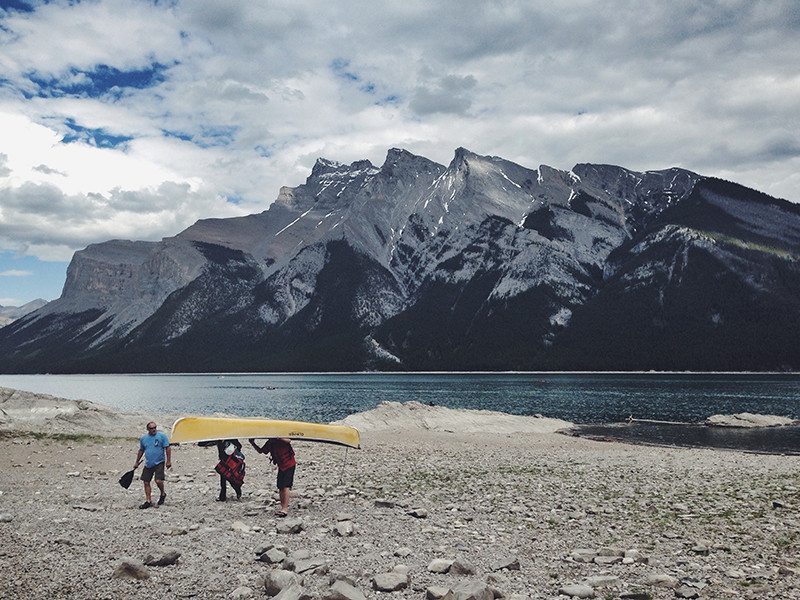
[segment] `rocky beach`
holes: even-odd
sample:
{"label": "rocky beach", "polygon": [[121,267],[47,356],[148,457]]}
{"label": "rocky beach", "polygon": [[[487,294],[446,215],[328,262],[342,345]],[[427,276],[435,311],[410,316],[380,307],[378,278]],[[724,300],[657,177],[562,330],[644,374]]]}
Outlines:
{"label": "rocky beach", "polygon": [[250,598],[356,600],[363,598],[420,598],[456,600],[591,598],[665,599],[670,598],[800,598],[800,457],[699,449],[646,447],[581,439],[555,433],[571,424],[553,419],[431,407],[416,403],[387,403],[344,420],[362,430],[361,451],[314,443],[294,443],[299,465],[288,519],[276,518],[275,466],[245,447],[247,470],[242,501],[217,502],[216,450],[192,445],[175,446],[164,506],[139,511],[143,495],[138,479],[125,491],[116,480],[131,467],[146,420],[155,419],[166,433],[176,415],[126,415],[97,405],[0,388],[0,430],[6,455],[0,474],[0,598]]}

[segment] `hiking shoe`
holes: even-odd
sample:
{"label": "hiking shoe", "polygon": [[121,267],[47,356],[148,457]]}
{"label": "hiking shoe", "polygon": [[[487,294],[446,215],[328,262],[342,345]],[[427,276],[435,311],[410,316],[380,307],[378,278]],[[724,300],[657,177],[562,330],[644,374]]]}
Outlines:
{"label": "hiking shoe", "polygon": [[165,500],[167,496],[165,492],[164,494],[161,494],[157,503],[159,507],[160,506],[163,505]]}
{"label": "hiking shoe", "polygon": [[146,509],[152,507],[152,503],[148,501],[146,501],[138,507],[141,509]]}

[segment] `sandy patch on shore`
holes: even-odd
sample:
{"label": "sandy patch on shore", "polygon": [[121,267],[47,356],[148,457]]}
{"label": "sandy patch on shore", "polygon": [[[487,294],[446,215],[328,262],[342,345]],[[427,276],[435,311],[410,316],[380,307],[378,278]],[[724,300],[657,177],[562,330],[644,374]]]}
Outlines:
{"label": "sandy patch on shore", "polygon": [[[136,439],[22,435],[8,429],[28,426],[39,418],[8,410],[3,437],[5,463],[0,472],[0,598],[267,598],[265,583],[278,567],[254,559],[267,547],[294,558],[295,568],[321,563],[299,575],[299,585],[311,598],[331,598],[331,578],[347,577],[366,598],[423,599],[431,588],[456,589],[469,584],[493,588],[508,598],[553,599],[568,584],[590,583],[596,598],[619,598],[637,591],[656,599],[676,598],[676,590],[651,584],[658,580],[703,598],[800,598],[800,468],[799,457],[763,456],[708,450],[642,447],[604,443],[547,433],[491,433],[492,417],[466,414],[464,423],[484,422],[484,429],[443,433],[434,421],[418,420],[419,408],[406,408],[407,418],[418,425],[386,429],[364,427],[361,452],[313,443],[295,443],[298,465],[290,517],[302,520],[301,531],[291,534],[276,531],[286,521],[275,517],[274,466],[245,447],[248,471],[242,501],[217,502],[216,450],[187,445],[176,447],[167,481],[168,501],[159,509],[139,510],[141,483],[137,480],[126,492],[117,483],[118,476],[134,464]],[[143,581],[111,576],[125,556],[141,562],[148,555],[161,556],[172,548],[182,555],[175,565],[146,567],[150,578]],[[87,413],[113,435],[143,433],[144,417]],[[373,590],[375,575],[407,570],[407,587],[389,594]],[[85,417],[80,408],[53,414],[39,426],[61,425]],[[466,573],[433,573],[428,568],[434,560],[457,561]],[[518,561],[519,569],[494,571],[506,558]]]}

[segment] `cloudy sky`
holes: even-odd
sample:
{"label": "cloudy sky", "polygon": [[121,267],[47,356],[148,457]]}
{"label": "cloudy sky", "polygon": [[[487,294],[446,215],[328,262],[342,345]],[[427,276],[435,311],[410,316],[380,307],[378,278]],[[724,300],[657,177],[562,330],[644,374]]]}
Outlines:
{"label": "cloudy sky", "polygon": [[179,232],[199,218],[231,216],[263,211],[276,197],[280,186],[301,184],[319,155],[345,163],[365,157],[380,165],[389,147],[401,147],[447,165],[457,146],[509,159],[535,169],[540,163],[566,169],[578,162],[613,163],[640,170],[677,166],[733,180],[792,201],[800,201],[800,1],[706,0],[659,2],[616,0],[391,2],[351,1],[278,2],[199,0],[189,2],[0,0],[0,306],[59,296],[71,253],[89,244],[113,238],[156,240]]}

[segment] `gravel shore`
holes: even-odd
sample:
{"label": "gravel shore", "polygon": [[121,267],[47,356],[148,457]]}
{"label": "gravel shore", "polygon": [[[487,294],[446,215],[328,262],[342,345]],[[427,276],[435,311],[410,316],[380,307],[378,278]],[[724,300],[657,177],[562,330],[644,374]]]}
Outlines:
{"label": "gravel shore", "polygon": [[[369,418],[362,422],[362,451],[311,443],[294,443],[299,465],[288,519],[275,518],[274,465],[245,447],[247,470],[242,501],[217,502],[216,449],[185,445],[173,449],[173,468],[167,475],[167,502],[158,509],[138,510],[144,495],[138,480],[126,491],[116,481],[133,464],[139,436],[149,416],[119,415],[87,429],[63,420],[55,430],[28,420],[23,434],[18,414],[2,421],[5,461],[0,473],[0,598],[260,598],[448,598],[457,599],[593,597],[602,598],[800,598],[800,457],[749,455],[741,452],[644,447],[599,442],[551,433],[515,432],[505,420],[482,414],[484,431],[458,431],[459,413],[474,423],[475,413],[455,410],[446,427],[403,415],[403,407],[393,406],[396,429],[371,428]],[[171,418],[155,419],[164,426]]]}

